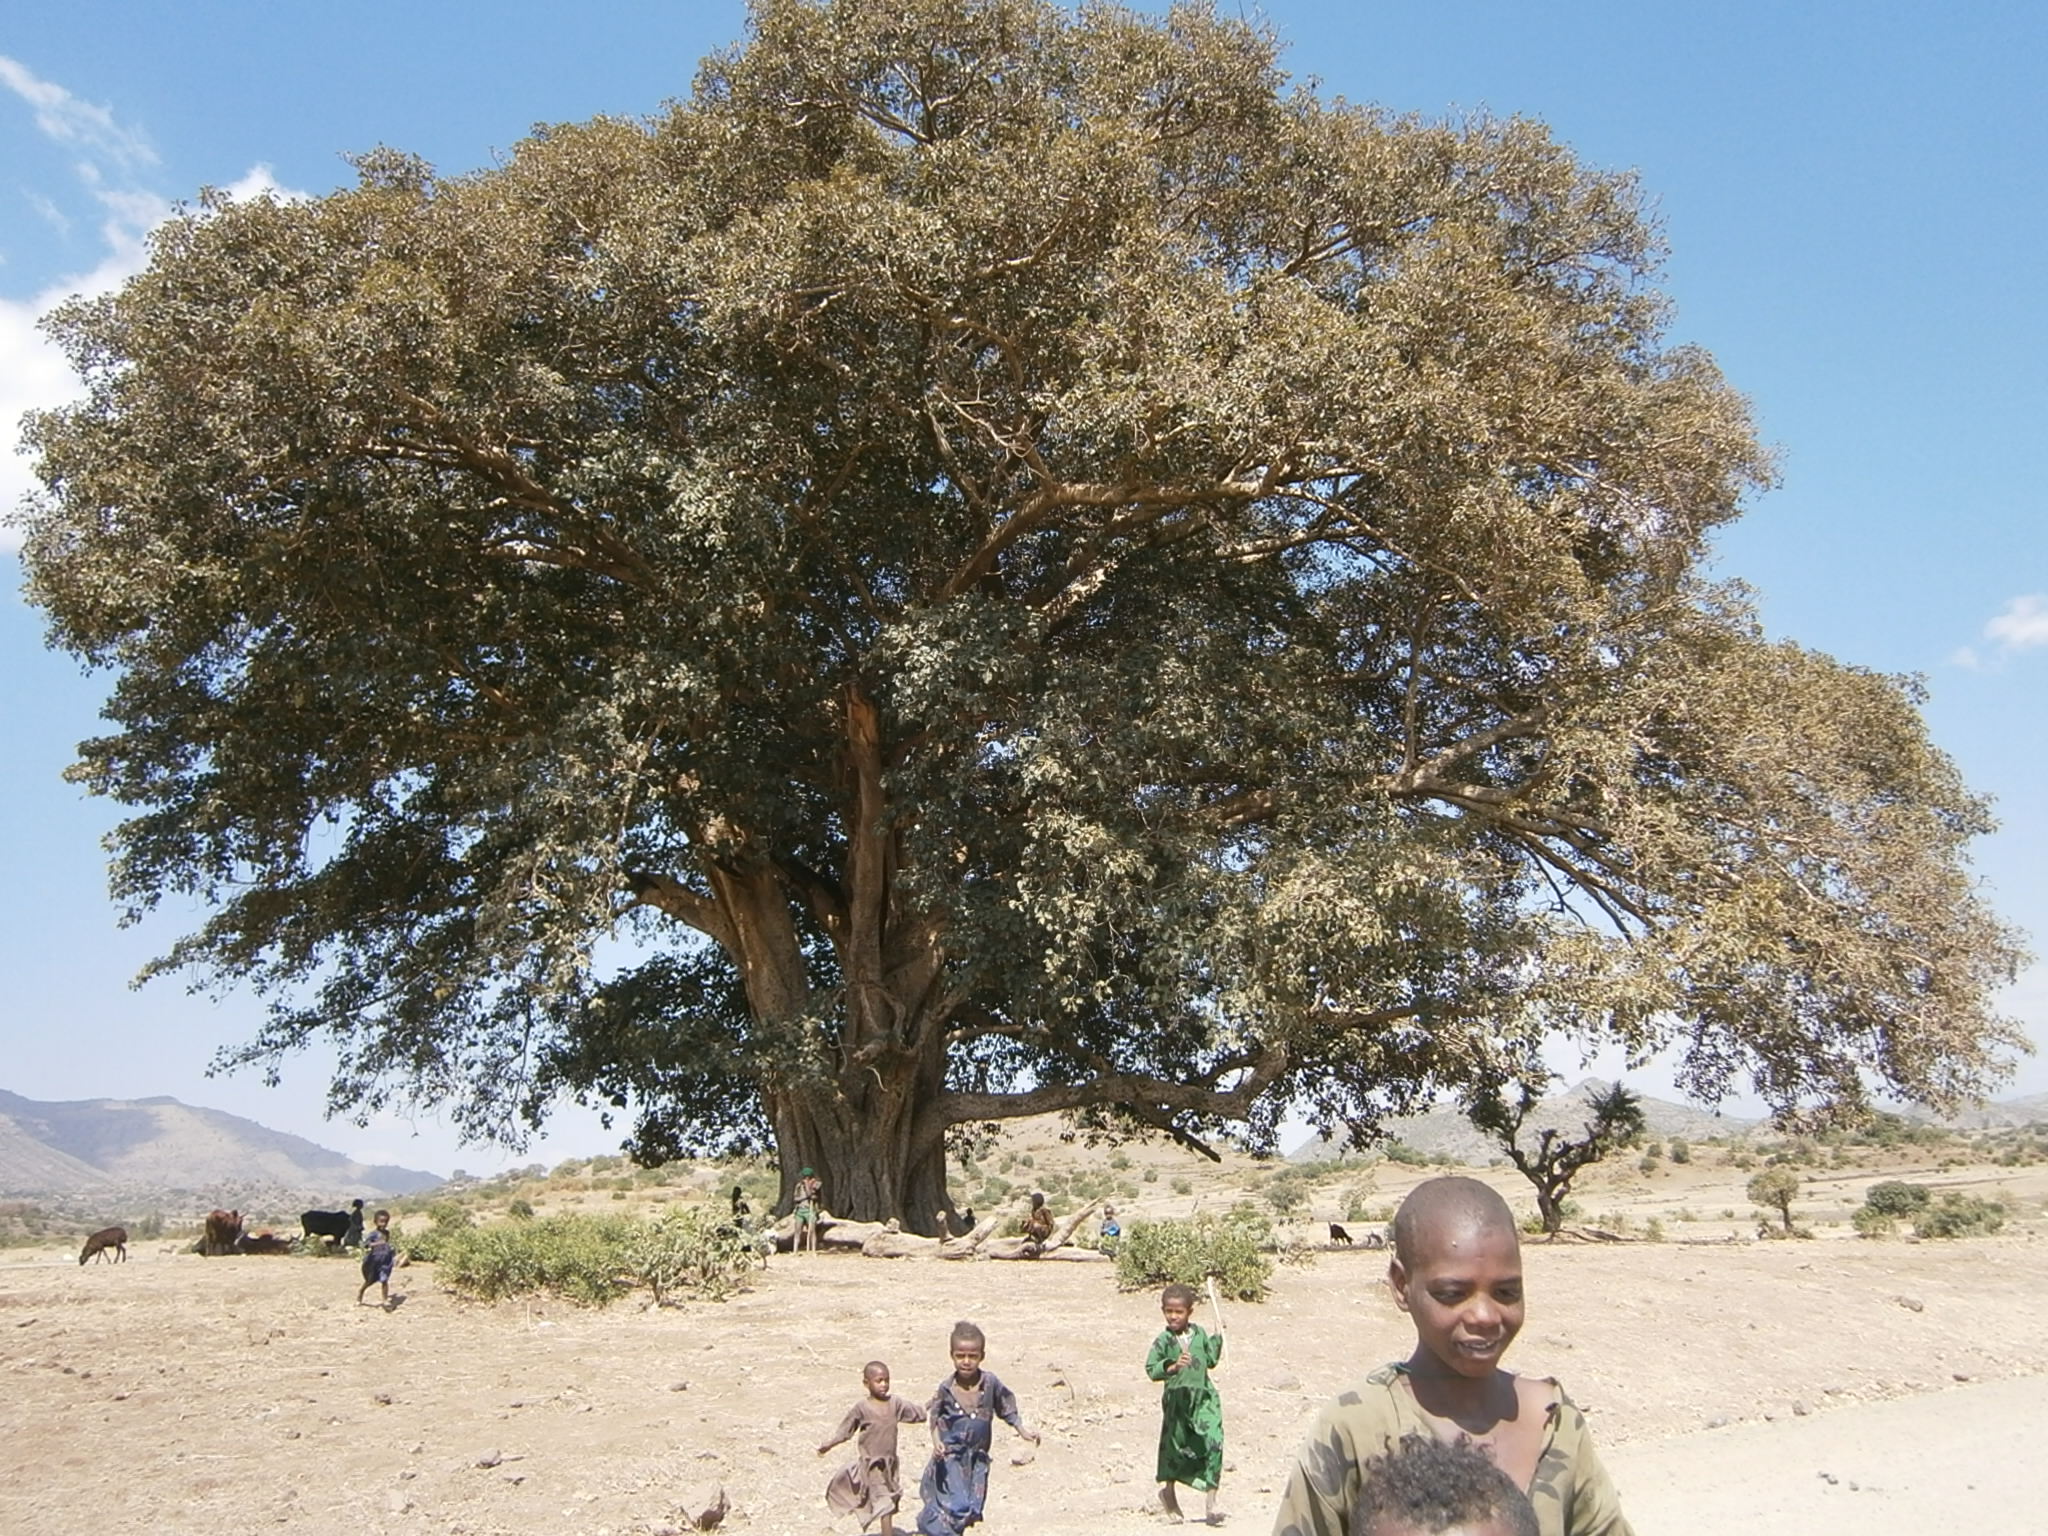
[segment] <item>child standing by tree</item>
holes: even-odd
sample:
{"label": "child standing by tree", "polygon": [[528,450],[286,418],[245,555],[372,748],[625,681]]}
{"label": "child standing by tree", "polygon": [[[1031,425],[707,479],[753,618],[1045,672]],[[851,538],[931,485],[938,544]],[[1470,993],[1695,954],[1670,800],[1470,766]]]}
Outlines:
{"label": "child standing by tree", "polygon": [[793,1192],[795,1225],[794,1246],[797,1252],[810,1251],[815,1253],[817,1245],[817,1223],[822,1203],[822,1184],[811,1167],[805,1166],[801,1171]]}
{"label": "child standing by tree", "polygon": [[934,1453],[921,1481],[922,1510],[916,1529],[923,1536],[957,1536],[982,1520],[987,1493],[993,1420],[1000,1417],[1032,1445],[1040,1442],[1040,1435],[1024,1426],[1015,1396],[993,1373],[983,1369],[987,1341],[980,1327],[964,1320],[953,1327],[949,1342],[954,1369],[928,1404]]}
{"label": "child standing by tree", "polygon": [[1174,1485],[1183,1484],[1206,1494],[1205,1520],[1213,1525],[1217,1518],[1216,1501],[1222,1467],[1223,1428],[1220,1398],[1207,1373],[1218,1364],[1224,1346],[1220,1315],[1213,1335],[1191,1321],[1197,1298],[1193,1288],[1176,1282],[1163,1288],[1160,1305],[1166,1325],[1147,1355],[1146,1370],[1149,1379],[1164,1383],[1156,1472],[1161,1509],[1177,1524],[1183,1517]]}
{"label": "child standing by tree", "polygon": [[1583,1416],[1553,1379],[1515,1376],[1499,1364],[1524,1322],[1523,1278],[1516,1222],[1498,1193],[1473,1178],[1442,1176],[1417,1185],[1397,1211],[1388,1280],[1395,1302],[1416,1327],[1416,1345],[1408,1360],[1380,1368],[1321,1411],[1298,1455],[1274,1527],[1274,1536],[1345,1536],[1361,1489],[1363,1467],[1413,1434],[1474,1445],[1487,1454],[1534,1506],[1541,1536],[1632,1536],[1612,1484],[1597,1457]]}
{"label": "child standing by tree", "polygon": [[890,1393],[891,1377],[886,1363],[871,1360],[862,1370],[867,1395],[848,1410],[833,1436],[817,1448],[821,1456],[858,1433],[857,1458],[839,1471],[826,1488],[826,1502],[836,1514],[858,1514],[863,1528],[879,1520],[878,1536],[893,1536],[893,1516],[901,1500],[898,1464],[898,1424],[926,1421],[926,1410]]}

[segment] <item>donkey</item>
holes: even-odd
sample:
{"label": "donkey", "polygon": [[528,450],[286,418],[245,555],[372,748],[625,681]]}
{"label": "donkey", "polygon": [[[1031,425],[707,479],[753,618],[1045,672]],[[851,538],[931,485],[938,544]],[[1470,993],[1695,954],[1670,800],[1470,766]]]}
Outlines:
{"label": "donkey", "polygon": [[113,1262],[126,1262],[126,1252],[127,1234],[123,1227],[113,1226],[99,1231],[88,1237],[80,1254],[79,1262],[82,1267],[89,1259],[97,1258],[105,1262],[108,1250],[112,1250],[114,1254]]}

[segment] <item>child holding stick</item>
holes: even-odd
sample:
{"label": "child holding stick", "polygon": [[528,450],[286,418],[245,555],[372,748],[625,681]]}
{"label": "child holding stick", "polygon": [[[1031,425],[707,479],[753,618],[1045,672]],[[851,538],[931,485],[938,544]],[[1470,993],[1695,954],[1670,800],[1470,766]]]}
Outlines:
{"label": "child holding stick", "polygon": [[1213,1525],[1217,1519],[1216,1501],[1222,1468],[1223,1429],[1220,1397],[1208,1374],[1219,1362],[1223,1346],[1222,1321],[1211,1282],[1211,1298],[1216,1317],[1216,1332],[1209,1334],[1191,1320],[1197,1298],[1193,1288],[1175,1282],[1161,1292],[1161,1309],[1165,1324],[1146,1360],[1147,1377],[1164,1384],[1156,1468],[1160,1507],[1175,1524],[1183,1519],[1175,1485],[1180,1483],[1205,1494],[1205,1521]]}

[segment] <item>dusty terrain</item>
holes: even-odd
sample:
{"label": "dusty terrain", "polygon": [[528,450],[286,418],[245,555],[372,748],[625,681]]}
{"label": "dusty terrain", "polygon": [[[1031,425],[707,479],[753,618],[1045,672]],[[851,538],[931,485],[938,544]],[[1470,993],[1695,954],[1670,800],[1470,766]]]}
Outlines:
{"label": "dusty terrain", "polygon": [[[478,1306],[445,1293],[424,1264],[400,1271],[394,1308],[354,1307],[354,1264],[305,1258],[204,1259],[144,1243],[127,1266],[77,1266],[74,1252],[16,1250],[0,1256],[0,1531],[195,1532],[339,1518],[385,1532],[641,1535],[671,1527],[722,1486],[733,1505],[722,1529],[753,1534],[831,1530],[821,1490],[836,1462],[813,1449],[858,1394],[861,1362],[886,1358],[903,1393],[925,1396],[945,1371],[945,1332],[953,1318],[976,1318],[990,1334],[990,1365],[1013,1386],[1045,1442],[1035,1456],[1000,1426],[988,1532],[1102,1533],[1161,1529],[1148,1507],[1157,1399],[1140,1366],[1158,1321],[1152,1296],[1118,1293],[1107,1265],[778,1258],[752,1291],[723,1304],[585,1310],[557,1301]],[[1930,1182],[2003,1190],[2026,1215],[1999,1236],[1945,1244],[1833,1237],[1824,1177],[1811,1207],[1821,1241],[1757,1243],[1738,1171],[1706,1168],[1611,1176],[1590,1207],[1700,1208],[1661,1243],[1527,1246],[1531,1318],[1510,1363],[1560,1377],[1588,1413],[1642,1534],[1854,1530],[2029,1529],[2048,1497],[2035,1442],[2048,1421],[2048,1340],[2033,1323],[2048,1302],[2039,1169],[1944,1168]],[[1267,1303],[1231,1306],[1222,1369],[1229,1437],[1223,1504],[1230,1530],[1265,1532],[1292,1447],[1321,1402],[1353,1376],[1407,1350],[1411,1337],[1377,1283],[1384,1256],[1356,1248],[1279,1268]],[[1375,1192],[1395,1199],[1421,1172],[1381,1164]]]}

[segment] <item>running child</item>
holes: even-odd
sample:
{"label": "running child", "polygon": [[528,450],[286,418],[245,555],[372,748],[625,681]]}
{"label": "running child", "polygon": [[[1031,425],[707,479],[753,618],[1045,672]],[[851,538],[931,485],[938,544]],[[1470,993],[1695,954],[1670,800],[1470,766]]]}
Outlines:
{"label": "running child", "polygon": [[954,1325],[949,1342],[954,1374],[942,1382],[928,1406],[934,1452],[920,1482],[923,1508],[916,1527],[921,1536],[956,1536],[982,1520],[987,1494],[993,1419],[1000,1418],[1034,1446],[1041,1435],[1023,1425],[1015,1394],[983,1366],[987,1344],[981,1328],[964,1320]]}
{"label": "running child", "polygon": [[356,1304],[360,1305],[372,1284],[380,1286],[383,1304],[388,1311],[390,1304],[389,1281],[397,1259],[397,1252],[389,1231],[391,1216],[389,1210],[375,1211],[373,1230],[366,1235],[361,1269],[362,1281]]}
{"label": "running child", "polygon": [[858,1514],[863,1529],[879,1520],[878,1536],[893,1536],[893,1518],[901,1497],[898,1457],[898,1425],[926,1421],[925,1409],[891,1393],[891,1377],[886,1363],[870,1360],[862,1370],[866,1396],[849,1409],[831,1438],[818,1447],[819,1456],[858,1434],[855,1459],[835,1474],[826,1488],[826,1501],[835,1514]]}

